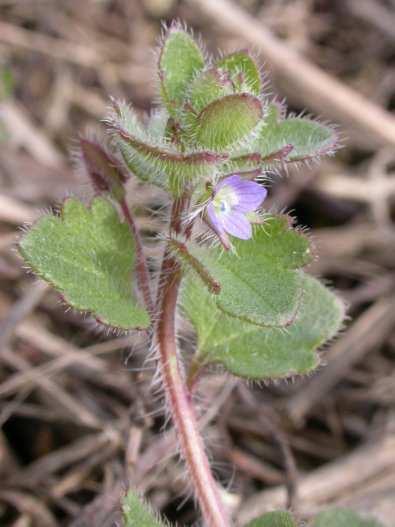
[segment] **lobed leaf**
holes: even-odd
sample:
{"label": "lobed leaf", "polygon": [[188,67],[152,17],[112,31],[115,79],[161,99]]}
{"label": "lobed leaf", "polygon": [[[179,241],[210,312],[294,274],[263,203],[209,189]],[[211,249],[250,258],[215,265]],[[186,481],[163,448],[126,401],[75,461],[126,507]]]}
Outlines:
{"label": "lobed leaf", "polygon": [[132,290],[135,264],[135,248],[134,241],[127,225],[121,222],[115,209],[110,202],[103,198],[95,198],[89,208],[74,198],[65,201],[60,217],[49,215],[42,217],[22,239],[20,243],[21,254],[36,274],[52,284],[64,297],[67,302],[76,309],[91,312],[102,322],[111,326],[124,329],[145,328],[150,325],[150,319],[147,311],[139,305]]}
{"label": "lobed leaf", "polygon": [[173,148],[170,144],[156,140],[143,129],[133,111],[125,105],[117,105],[114,113],[107,122],[107,124],[118,147],[121,151],[126,164],[130,170],[144,181],[149,181],[165,188],[176,194],[186,185],[192,182],[197,178],[203,177],[211,174],[215,165],[223,162],[228,156],[219,153],[205,150],[182,153]]}
{"label": "lobed leaf", "polygon": [[256,150],[264,157],[268,157],[279,151],[288,145],[292,145],[292,149],[286,158],[287,161],[300,161],[314,158],[333,153],[336,147],[338,140],[336,133],[332,128],[316,121],[301,117],[292,117],[282,120],[279,119],[279,112],[277,106],[272,104],[269,109],[265,122],[266,126],[262,127],[260,135],[255,146]]}
{"label": "lobed leaf", "polygon": [[263,225],[256,226],[252,240],[233,240],[235,252],[224,252],[218,248],[206,248],[191,247],[190,252],[205,265],[213,277],[221,286],[221,290],[216,297],[218,307],[229,315],[263,326],[277,326],[284,327],[293,321],[301,299],[302,289],[301,275],[295,270],[311,262],[311,254],[308,239],[302,234],[289,228],[287,216],[269,217]]}
{"label": "lobed leaf", "polygon": [[242,51],[238,51],[222,58],[213,66],[203,71],[194,78],[188,90],[187,101],[196,113],[201,112],[207,105],[216,100],[227,95],[247,93],[256,96],[260,96],[261,81],[259,69],[255,62],[248,53]]}
{"label": "lobed leaf", "polygon": [[235,92],[247,92],[259,97],[262,87],[261,74],[258,66],[255,61],[247,51],[240,50],[227,55],[220,59],[216,64],[217,68],[227,72],[228,76],[234,87]]}
{"label": "lobed leaf", "polygon": [[[150,120],[148,128],[150,132],[144,130],[134,110],[127,104],[119,100],[112,99],[112,110],[110,116],[105,122],[112,134],[112,138],[113,142],[120,152],[129,170],[143,182],[149,182],[164,188],[166,181],[166,176],[148,160],[148,156],[143,154],[136,150],[132,152],[126,142],[118,134],[113,132],[118,128],[124,130],[131,136],[136,138],[140,143],[144,144],[149,141],[156,143],[155,138],[158,138],[154,128],[156,124],[156,117]],[[149,134],[153,131],[152,135]]]}
{"label": "lobed leaf", "polygon": [[297,374],[305,374],[313,370],[318,365],[318,358],[314,351],[336,334],[340,327],[344,316],[344,306],[337,297],[311,276],[300,273],[304,295],[294,322],[287,329],[275,328],[265,328],[238,320],[218,310],[214,296],[210,294],[195,281],[188,277],[184,286],[181,299],[184,312],[196,330],[198,355],[207,363],[220,363],[230,372],[238,376],[256,380],[281,378]]}
{"label": "lobed leaf", "polygon": [[164,523],[158,519],[149,506],[133,492],[129,491],[123,500],[122,506],[123,518],[123,527],[165,527],[170,525],[166,522]]}
{"label": "lobed leaf", "polygon": [[126,164],[132,169],[138,165],[139,170],[145,166],[151,166],[153,170],[163,172],[166,176],[166,181],[160,186],[164,186],[175,194],[179,194],[185,186],[197,179],[211,174],[215,165],[223,162],[227,157],[214,152],[206,151],[202,151],[187,153],[180,153],[169,148],[162,148],[142,142],[137,138],[131,135],[123,129],[113,127],[114,131],[118,134],[122,144],[122,150]]}
{"label": "lobed leaf", "polygon": [[234,94],[234,88],[229,78],[222,70],[212,66],[210,69],[204,71],[192,81],[191,85],[188,91],[187,99],[188,103],[195,114],[199,114],[208,104],[225,96]]}
{"label": "lobed leaf", "polygon": [[170,29],[165,37],[160,51],[158,68],[159,68],[160,91],[163,100],[170,114],[176,117],[177,113],[177,108],[184,100],[187,88],[192,79],[204,68],[204,57],[202,52],[192,37],[177,24],[174,24]]}
{"label": "lobed leaf", "polygon": [[361,517],[351,510],[340,508],[336,508],[319,513],[315,518],[311,527],[382,527],[382,525],[373,519],[366,519]]}
{"label": "lobed leaf", "polygon": [[296,524],[293,519],[290,513],[283,511],[274,511],[265,514],[249,523],[246,527],[296,527]]}

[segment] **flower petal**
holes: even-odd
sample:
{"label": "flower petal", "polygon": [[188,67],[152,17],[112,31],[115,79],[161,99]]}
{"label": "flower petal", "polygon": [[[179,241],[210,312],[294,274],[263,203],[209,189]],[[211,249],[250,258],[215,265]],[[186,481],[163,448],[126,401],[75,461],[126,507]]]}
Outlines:
{"label": "flower petal", "polygon": [[224,231],[221,219],[219,217],[216,212],[214,205],[211,203],[209,203],[206,209],[209,221],[214,229],[216,231],[220,233]]}
{"label": "flower petal", "polygon": [[267,196],[267,190],[261,185],[255,182],[244,179],[238,175],[233,175],[222,179],[215,188],[215,193],[225,186],[230,187],[234,192],[238,198],[238,202],[234,209],[240,212],[247,212],[256,210],[261,204]]}
{"label": "flower petal", "polygon": [[238,175],[232,175],[226,177],[218,182],[215,187],[214,192],[216,193],[223,187],[227,185],[231,186],[232,187],[236,185],[241,179],[242,178]]}
{"label": "flower petal", "polygon": [[229,234],[238,238],[246,240],[252,238],[252,228],[250,223],[243,213],[234,210],[232,212],[221,218],[222,228]]}
{"label": "flower petal", "polygon": [[220,217],[218,217],[214,207],[211,202],[207,207],[206,211],[208,218],[208,222],[213,230],[217,235],[219,239],[225,250],[229,250],[231,246],[228,236],[223,227],[223,224]]}
{"label": "flower petal", "polygon": [[267,189],[259,184],[255,182],[251,181],[243,181],[235,190],[238,196],[239,200],[238,204],[236,205],[236,209],[241,212],[247,212],[254,211],[259,208],[262,203],[265,199],[267,195]]}

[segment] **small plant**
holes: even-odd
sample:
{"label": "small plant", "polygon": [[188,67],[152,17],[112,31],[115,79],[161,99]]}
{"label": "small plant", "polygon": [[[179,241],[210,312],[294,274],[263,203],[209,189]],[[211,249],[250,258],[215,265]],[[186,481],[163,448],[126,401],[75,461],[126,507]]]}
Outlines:
{"label": "small plant", "polygon": [[[343,508],[333,508],[322,512],[313,517],[310,522],[298,522],[288,511],[275,511],[266,513],[248,523],[245,527],[383,527],[382,524],[371,518],[362,517],[351,510]],[[143,500],[130,491],[123,501],[124,527],[169,527],[169,524],[158,520],[155,514]]]}
{"label": "small plant", "polygon": [[[105,122],[109,135],[108,144],[86,137],[80,138],[80,158],[97,194],[88,206],[75,197],[65,200],[60,215],[45,215],[21,239],[20,250],[25,260],[36,274],[52,284],[72,307],[93,314],[99,323],[123,331],[144,330],[150,335],[157,358],[164,390],[194,493],[201,508],[204,524],[209,527],[231,526],[231,520],[211,471],[197,423],[192,394],[201,373],[209,364],[218,364],[234,375],[245,379],[268,380],[310,373],[320,362],[316,350],[338,332],[344,316],[343,303],[316,279],[302,271],[314,256],[308,237],[288,215],[264,211],[267,175],[289,165],[307,163],[334,152],[338,142],[336,134],[331,127],[305,117],[287,116],[284,103],[264,95],[261,72],[249,52],[241,51],[210,60],[181,24],[175,23],[165,32],[158,53],[158,84],[162,103],[144,124],[128,104],[112,100],[110,114]],[[159,280],[153,280],[134,218],[125,196],[125,186],[131,177],[166,190],[170,202],[167,234],[156,241],[163,246]],[[187,360],[177,343],[176,312],[190,320],[196,333],[196,351],[192,360]],[[131,495],[125,505],[125,525],[154,526],[161,524]],[[287,519],[280,525],[293,525]],[[268,522],[253,525],[276,525]]]}

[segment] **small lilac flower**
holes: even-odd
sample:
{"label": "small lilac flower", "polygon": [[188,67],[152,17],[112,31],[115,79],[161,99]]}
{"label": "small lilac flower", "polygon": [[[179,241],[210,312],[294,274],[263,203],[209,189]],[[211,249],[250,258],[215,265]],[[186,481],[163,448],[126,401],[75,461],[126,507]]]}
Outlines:
{"label": "small lilac flower", "polygon": [[247,217],[247,214],[256,210],[262,203],[267,195],[267,190],[262,186],[256,182],[245,179],[238,175],[232,175],[223,179],[214,187],[213,196],[207,207],[207,215],[212,227],[221,238],[226,238],[226,233],[241,239],[246,240],[252,238],[252,229],[251,224]]}

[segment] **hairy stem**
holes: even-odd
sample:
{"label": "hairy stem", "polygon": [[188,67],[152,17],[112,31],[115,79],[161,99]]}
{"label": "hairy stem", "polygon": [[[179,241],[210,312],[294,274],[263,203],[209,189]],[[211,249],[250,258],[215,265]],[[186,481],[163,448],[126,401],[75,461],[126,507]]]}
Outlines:
{"label": "hairy stem", "polygon": [[138,230],[125,198],[123,198],[120,202],[121,209],[124,215],[126,221],[131,231],[135,241],[137,258],[136,271],[140,287],[144,301],[149,312],[152,318],[154,310],[154,306],[150,286],[150,279],[147,262],[144,252],[143,246],[140,234]]}
{"label": "hairy stem", "polygon": [[[227,513],[221,501],[219,489],[212,474],[199,429],[194,407],[191,398],[191,394],[185,382],[183,366],[178,356],[175,323],[178,293],[182,277],[182,271],[180,265],[172,255],[171,246],[168,244],[165,250],[162,265],[159,290],[156,304],[159,306],[158,321],[156,329],[156,340],[159,351],[159,357],[163,381],[167,399],[182,451],[190,476],[195,494],[199,502],[206,527],[230,527],[230,522]],[[186,193],[173,203],[170,225],[170,233],[184,234],[188,238],[191,233],[192,225],[183,226],[181,219],[190,202],[189,195]]]}
{"label": "hairy stem", "polygon": [[195,493],[200,505],[206,527],[226,527],[230,525],[228,516],[221,502],[218,487],[211,472],[203,441],[198,429],[198,424],[189,391],[186,386],[182,369],[177,352],[175,321],[176,308],[178,292],[181,279],[181,269],[170,253],[166,250],[162,268],[162,279],[166,279],[161,292],[160,312],[156,336],[159,349],[162,374],[167,397],[182,450],[190,475]]}

